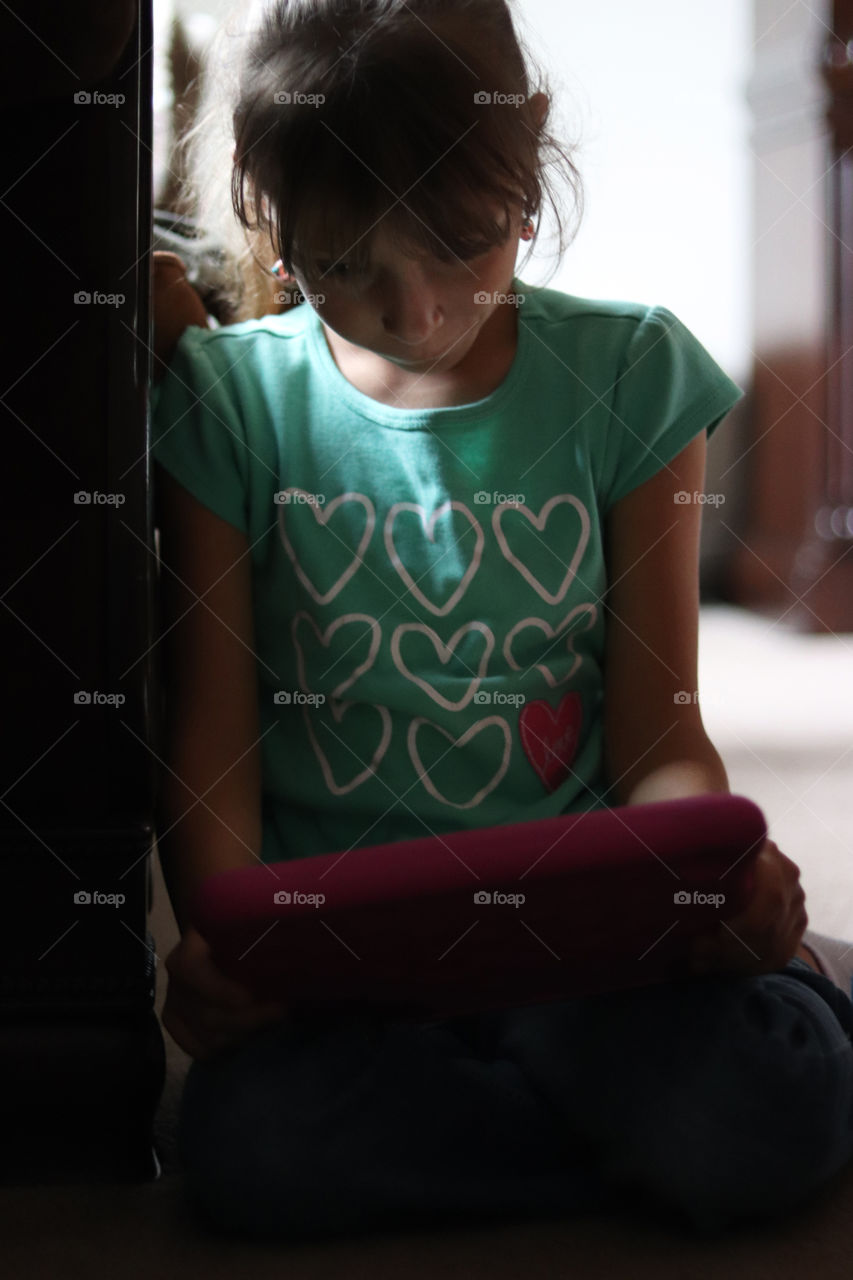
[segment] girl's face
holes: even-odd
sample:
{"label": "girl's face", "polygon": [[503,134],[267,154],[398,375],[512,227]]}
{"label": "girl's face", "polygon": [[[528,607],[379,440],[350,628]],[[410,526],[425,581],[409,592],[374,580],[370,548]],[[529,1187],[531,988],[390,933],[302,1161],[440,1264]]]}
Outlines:
{"label": "girl's face", "polygon": [[323,262],[319,279],[309,280],[296,270],[298,286],[326,325],[347,342],[366,350],[393,364],[404,374],[448,373],[464,359],[490,317],[506,302],[514,276],[522,219],[520,214],[505,242],[483,254],[463,261],[455,258],[446,264],[434,258],[409,258],[389,244],[380,226],[373,235],[368,267],[359,271],[344,258],[335,263]]}

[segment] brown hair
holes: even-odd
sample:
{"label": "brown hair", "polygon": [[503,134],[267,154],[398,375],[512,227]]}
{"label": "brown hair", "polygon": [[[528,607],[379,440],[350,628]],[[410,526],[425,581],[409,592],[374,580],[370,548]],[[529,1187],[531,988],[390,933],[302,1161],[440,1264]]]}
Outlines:
{"label": "brown hair", "polygon": [[536,219],[547,197],[556,218],[561,253],[567,240],[548,170],[553,167],[567,173],[580,223],[583,201],[581,178],[570,156],[547,130],[550,107],[540,122],[530,101],[544,77],[528,73],[529,55],[518,38],[508,0],[274,0],[256,8],[258,22],[244,37],[231,93],[233,134],[230,197],[232,216],[254,238],[253,257],[267,240],[271,258],[280,256],[288,270],[300,269],[312,279],[322,274],[317,258],[364,263],[372,231],[380,221],[396,243],[446,261],[483,252],[507,239],[513,205]]}

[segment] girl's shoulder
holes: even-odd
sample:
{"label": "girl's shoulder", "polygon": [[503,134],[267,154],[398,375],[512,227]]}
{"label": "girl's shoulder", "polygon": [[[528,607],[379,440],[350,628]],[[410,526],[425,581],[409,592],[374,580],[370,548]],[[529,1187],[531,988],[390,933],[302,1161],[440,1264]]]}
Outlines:
{"label": "girl's shoulder", "polygon": [[268,315],[222,326],[214,321],[207,327],[190,326],[185,329],[176,346],[171,364],[175,371],[182,370],[185,377],[192,369],[200,380],[237,376],[238,382],[243,374],[252,377],[267,369],[276,367],[281,371],[304,350],[303,340],[305,336],[308,306],[303,304],[284,313]]}
{"label": "girl's shoulder", "polygon": [[516,281],[520,303],[526,319],[530,322],[579,325],[585,322],[589,325],[598,322],[597,327],[610,330],[615,334],[632,334],[640,324],[656,320],[666,323],[679,323],[673,313],[660,304],[651,304],[630,300],[586,297],[551,288],[527,285],[520,281]]}
{"label": "girl's shoulder", "polygon": [[537,314],[553,318],[576,317],[586,314],[596,314],[617,316],[643,316],[648,309],[647,304],[628,300],[591,297],[573,294],[563,290],[544,286],[534,286],[517,279],[514,283],[520,303],[528,310],[535,310]]}
{"label": "girl's shoulder", "polygon": [[697,338],[670,309],[659,303],[647,303],[631,300],[586,297],[548,288],[524,286],[519,280],[522,319],[541,339],[542,353],[553,352],[577,373],[582,369],[592,374],[615,376],[641,361],[650,373],[654,370],[661,372],[684,358],[701,361],[710,358]]}
{"label": "girl's shoulder", "polygon": [[200,344],[213,344],[213,350],[218,345],[265,337],[285,339],[303,334],[311,319],[309,313],[311,309],[306,302],[281,313],[274,313],[222,326],[210,316],[208,328],[196,330],[197,340]]}

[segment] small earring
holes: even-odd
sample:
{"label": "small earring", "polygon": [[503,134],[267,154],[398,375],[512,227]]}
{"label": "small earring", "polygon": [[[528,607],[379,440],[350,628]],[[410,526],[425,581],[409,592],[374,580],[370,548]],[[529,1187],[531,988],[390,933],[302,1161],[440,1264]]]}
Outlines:
{"label": "small earring", "polygon": [[279,258],[270,270],[271,274],[284,283],[295,283],[296,279],[293,275],[287,272],[282,260]]}
{"label": "small earring", "polygon": [[532,218],[527,218],[522,225],[521,238],[526,241],[531,241],[535,233],[535,225]]}

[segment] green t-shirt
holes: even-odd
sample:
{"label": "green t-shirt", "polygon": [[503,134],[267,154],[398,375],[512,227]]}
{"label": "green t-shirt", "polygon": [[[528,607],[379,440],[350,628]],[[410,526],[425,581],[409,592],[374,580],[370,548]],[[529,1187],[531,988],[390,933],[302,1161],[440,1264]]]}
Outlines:
{"label": "green t-shirt", "polygon": [[265,862],[600,807],[606,803],[602,728],[605,570],[602,520],[612,504],[656,473],[705,428],[710,433],[743,394],[684,325],[665,307],[584,299],[514,281],[520,302],[518,350],[509,374],[493,394],[473,404],[406,411],[376,402],[349,384],[331,357],[320,319],[310,306],[218,329],[187,328],[152,399],[153,457],[206,507],[247,534],[251,551],[263,780],[263,858]]}

